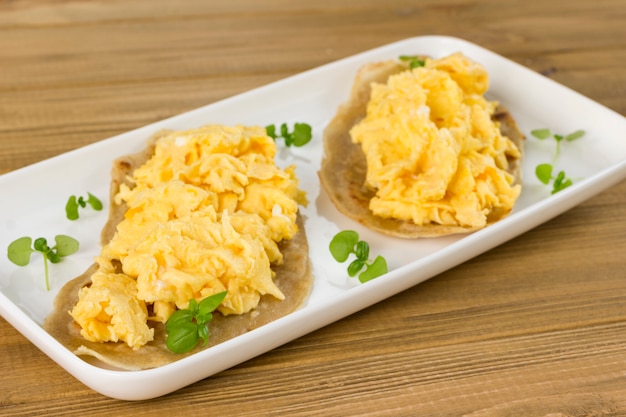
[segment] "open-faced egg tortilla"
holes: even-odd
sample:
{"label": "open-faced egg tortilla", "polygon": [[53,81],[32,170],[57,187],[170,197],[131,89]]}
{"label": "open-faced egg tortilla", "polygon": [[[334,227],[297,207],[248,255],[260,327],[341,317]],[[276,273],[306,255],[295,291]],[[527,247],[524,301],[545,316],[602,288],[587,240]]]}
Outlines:
{"label": "open-faced egg tortilla", "polygon": [[[419,225],[410,221],[379,217],[373,214],[369,207],[370,201],[377,191],[365,186],[367,167],[366,157],[360,145],[352,142],[350,130],[366,116],[372,83],[385,83],[391,76],[407,70],[409,66],[404,62],[392,60],[383,62],[370,63],[361,68],[357,74],[348,101],[341,105],[336,114],[324,130],[324,154],[319,173],[320,181],[333,203],[340,212],[369,228],[389,235],[405,238],[435,237],[444,235],[471,232],[480,228],[455,225],[444,225],[433,223]],[[504,107],[499,104],[491,119],[499,123],[500,132],[511,140],[522,153],[524,136],[518,128],[514,119]],[[521,184],[521,157],[509,160],[508,172],[515,177],[514,184]],[[487,224],[495,222],[506,216],[509,212],[500,212],[496,210],[488,215]]]}
{"label": "open-faced egg tortilla", "polygon": [[[275,273],[274,282],[286,297],[282,301],[270,295],[264,295],[255,309],[243,314],[233,314],[225,316],[216,311],[210,324],[210,337],[206,346],[199,345],[188,353],[178,354],[171,352],[166,346],[165,323],[149,322],[154,331],[154,340],[135,350],[125,343],[93,342],[86,340],[80,333],[81,329],[69,313],[78,301],[79,289],[91,285],[91,276],[97,269],[97,264],[92,265],[85,273],[66,284],[60,291],[55,301],[54,311],[44,321],[44,328],[63,345],[76,354],[88,357],[95,357],[104,363],[114,367],[128,370],[137,370],[158,367],[175,361],[254,329],[288,314],[299,308],[307,298],[312,286],[312,277],[308,254],[308,245],[301,215],[297,215],[298,230],[293,239],[280,242],[279,246],[284,261],[279,265],[272,268]],[[123,220],[126,209],[125,203],[117,204],[113,198],[118,192],[122,184],[131,185],[128,179],[130,174],[148,160],[154,152],[155,144],[158,138],[168,133],[164,131],[152,138],[145,150],[136,154],[125,156],[115,161],[112,170],[111,195],[111,208],[108,221],[101,234],[102,245],[109,243],[115,234],[117,225]]]}

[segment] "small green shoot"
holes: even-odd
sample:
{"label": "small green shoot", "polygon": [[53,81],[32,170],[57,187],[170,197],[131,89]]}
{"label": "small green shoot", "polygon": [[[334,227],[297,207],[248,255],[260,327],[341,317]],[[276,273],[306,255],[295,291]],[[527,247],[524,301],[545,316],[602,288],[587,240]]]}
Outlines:
{"label": "small green shoot", "polygon": [[422,57],[414,55],[402,55],[398,57],[401,61],[408,62],[410,70],[411,69],[412,69],[420,67],[424,67],[426,62]]}
{"label": "small green shoot", "polygon": [[357,231],[346,230],[338,233],[334,236],[329,245],[329,249],[334,259],[341,263],[345,262],[352,253],[356,258],[349,265],[347,269],[349,277],[355,277],[358,273],[358,278],[361,283],[371,280],[388,272],[388,267],[385,258],[379,255],[372,261],[369,260],[369,245],[367,242],[360,240]]}
{"label": "small green shoot", "polygon": [[178,310],[171,315],[166,324],[167,337],[166,342],[168,349],[175,353],[186,353],[195,348],[201,338],[203,342],[203,346],[207,345],[210,334],[208,326],[213,317],[212,313],[220,304],[225,298],[227,291],[224,291],[205,298],[198,303],[195,299],[190,299],[188,308]]}
{"label": "small green shoot", "polygon": [[543,183],[547,185],[553,180],[553,189],[551,193],[552,195],[572,185],[573,183],[572,179],[566,177],[565,171],[560,170],[556,177],[553,177],[553,165],[546,163],[542,163],[544,164],[539,164],[536,168],[536,175],[539,180]]}
{"label": "small green shoot", "polygon": [[89,204],[94,210],[98,211],[102,210],[103,206],[101,201],[91,193],[87,193],[88,195],[87,200],[81,196],[77,198],[77,197],[73,195],[69,197],[65,207],[66,213],[66,217],[70,220],[77,220],[79,217],[79,207],[84,208]]}
{"label": "small green shoot", "polygon": [[564,171],[560,171],[555,177],[553,174],[554,166],[560,154],[560,148],[563,140],[570,142],[585,136],[585,130],[577,130],[567,135],[553,134],[549,128],[531,130],[531,134],[536,138],[542,140],[553,138],[556,142],[556,148],[554,157],[552,163],[545,163],[539,164],[536,168],[535,173],[538,179],[543,183],[547,185],[552,181],[552,195],[572,185],[573,183],[573,179],[567,177]]}
{"label": "small green shoot", "polygon": [[44,262],[45,279],[46,289],[50,291],[48,260],[52,263],[59,263],[63,257],[70,255],[78,251],[79,247],[79,242],[75,239],[69,236],[63,235],[57,235],[55,238],[55,246],[49,247],[46,238],[38,238],[33,242],[31,237],[22,237],[9,244],[7,252],[8,259],[15,264],[19,266],[25,266],[29,264],[32,252],[38,252],[42,253]]}
{"label": "small green shoot", "polygon": [[295,123],[292,133],[290,132],[286,123],[284,123],[280,126],[280,130],[278,133],[275,125],[270,125],[266,126],[266,134],[275,140],[282,137],[287,147],[293,146],[300,147],[306,145],[312,138],[312,130],[311,126],[305,123]]}

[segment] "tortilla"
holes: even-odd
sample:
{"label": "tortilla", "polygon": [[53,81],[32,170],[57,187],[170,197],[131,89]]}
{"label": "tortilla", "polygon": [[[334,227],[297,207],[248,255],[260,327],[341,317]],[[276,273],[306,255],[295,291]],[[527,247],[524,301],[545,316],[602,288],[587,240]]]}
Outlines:
{"label": "tortilla", "polygon": [[[263,296],[258,306],[246,314],[224,316],[216,311],[209,326],[210,334],[207,346],[199,345],[188,353],[178,354],[171,352],[166,345],[165,325],[161,323],[148,322],[155,329],[154,340],[137,350],[132,350],[126,343],[98,342],[87,341],[80,334],[80,327],[69,314],[78,300],[79,289],[90,284],[90,277],[97,269],[97,264],[93,265],[80,276],[65,284],[55,299],[54,311],[46,318],[43,327],[63,345],[77,355],[95,358],[112,367],[128,370],[138,370],[158,367],[168,364],[245,333],[286,315],[298,309],[306,300],[312,287],[313,280],[309,258],[309,248],[302,217],[298,212],[297,224],[298,231],[292,240],[280,242],[279,247],[283,255],[283,263],[273,268],[275,275],[274,281],[286,297],[281,301],[269,295]],[[112,172],[111,191],[111,208],[108,220],[101,234],[101,243],[105,244],[112,239],[118,223],[123,219],[126,209],[125,204],[116,204],[113,198],[123,183],[130,185],[128,178],[131,173],[146,162],[152,155],[158,138],[169,132],[163,131],[152,137],[143,151],[114,160]]]}
{"label": "tortilla", "polygon": [[[417,225],[413,222],[375,216],[369,208],[369,202],[375,195],[375,191],[365,186],[367,165],[365,156],[360,145],[352,142],[349,132],[351,128],[366,116],[366,109],[370,97],[371,83],[385,83],[390,76],[408,69],[402,62],[392,60],[367,64],[357,73],[348,101],[340,106],[336,114],[324,130],[324,154],[318,174],[322,185],[336,208],[345,215],[373,230],[396,237],[409,238],[435,237],[444,235],[473,232],[479,228],[456,226],[447,226],[436,224]],[[515,121],[504,106],[499,105],[491,119],[500,123],[500,132],[510,138],[522,153],[524,136],[519,129]],[[521,184],[521,158],[509,161],[509,172],[514,175],[516,184]],[[488,218],[488,224],[496,222],[509,214],[502,212],[492,212]]]}

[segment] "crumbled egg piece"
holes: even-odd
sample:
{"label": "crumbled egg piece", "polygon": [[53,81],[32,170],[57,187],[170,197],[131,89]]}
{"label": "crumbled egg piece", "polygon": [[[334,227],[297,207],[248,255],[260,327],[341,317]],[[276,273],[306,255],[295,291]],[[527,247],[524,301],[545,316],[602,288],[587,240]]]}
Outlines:
{"label": "crumbled egg piece", "polygon": [[148,313],[146,303],[137,298],[136,284],[133,279],[123,274],[109,273],[98,271],[92,275],[92,285],[82,288],[79,293],[79,301],[71,313],[78,324],[82,327],[81,334],[88,340],[96,342],[101,341],[124,341],[133,348],[138,348],[154,338],[154,330],[147,325]]}
{"label": "crumbled egg piece", "polygon": [[132,173],[132,187],[123,185],[114,200],[119,204],[125,203],[127,208],[124,219],[118,224],[116,234],[96,258],[99,268],[92,278],[92,285],[81,290],[78,303],[71,312],[86,339],[94,341],[124,341],[135,350],[152,339],[153,335],[148,321],[165,322],[176,309],[187,308],[190,298],[198,300],[227,289],[227,296],[217,309],[224,314],[243,314],[255,308],[264,294],[283,300],[284,295],[273,281],[272,266],[283,262],[278,243],[292,238],[298,230],[296,223],[298,204],[305,201],[295,176],[295,166],[279,169],[274,162],[276,150],[274,142],[261,127],[207,126],[184,132],[175,132],[158,140],[152,159]]}
{"label": "crumbled egg piece", "polygon": [[383,217],[411,221],[418,225],[433,223],[453,226],[484,227],[489,220],[490,213],[508,213],[522,190],[519,185],[513,185],[514,177],[507,171],[509,158],[520,158],[520,151],[510,139],[502,135],[497,124],[490,119],[498,103],[483,98],[489,83],[487,70],[462,54],[458,53],[439,59],[427,59],[424,66],[392,75],[385,84],[373,83],[366,117],[349,131],[354,142],[360,144],[367,159],[366,185],[377,192],[370,202],[370,208],[374,214]]}

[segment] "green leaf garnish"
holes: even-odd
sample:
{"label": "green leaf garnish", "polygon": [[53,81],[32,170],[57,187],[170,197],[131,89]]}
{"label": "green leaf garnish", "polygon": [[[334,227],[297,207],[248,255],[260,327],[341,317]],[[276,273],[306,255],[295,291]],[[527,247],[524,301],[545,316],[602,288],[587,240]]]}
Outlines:
{"label": "green leaf garnish", "polygon": [[343,262],[347,260],[349,256],[353,252],[356,245],[359,241],[359,236],[357,232],[350,230],[346,230],[340,232],[334,236],[329,245],[330,251],[335,260],[339,262]]}
{"label": "green leaf garnish", "polygon": [[79,207],[84,208],[89,204],[94,210],[98,211],[102,210],[103,206],[102,202],[96,197],[92,194],[88,192],[87,195],[87,199],[81,196],[77,198],[77,197],[73,195],[69,197],[65,207],[66,213],[66,217],[70,220],[77,220],[79,217]]}
{"label": "green leaf garnish", "polygon": [[19,266],[25,266],[29,264],[32,252],[39,252],[43,255],[46,289],[50,291],[48,261],[52,263],[58,263],[65,257],[77,252],[79,248],[79,242],[75,239],[69,236],[63,235],[58,235],[54,237],[56,245],[50,248],[45,238],[38,238],[33,242],[31,237],[21,237],[10,243],[7,250],[7,257],[13,263]]}
{"label": "green leaf garnish", "polygon": [[311,140],[312,136],[312,129],[310,125],[302,123],[294,123],[293,140],[293,144],[298,147],[302,146],[306,144]]}
{"label": "green leaf garnish", "polygon": [[531,131],[531,134],[535,137],[539,139],[545,139],[551,136],[552,135],[550,129],[546,129],[548,128],[544,129],[536,129]]}
{"label": "green leaf garnish", "polygon": [[78,208],[78,204],[76,196],[72,195],[73,196],[70,196],[66,204],[65,211],[66,209],[66,217],[70,220],[75,220],[79,218]]}
{"label": "green leaf garnish", "polygon": [[567,177],[564,171],[560,171],[555,178],[553,175],[554,166],[560,154],[560,148],[563,140],[570,142],[580,138],[585,135],[585,130],[578,130],[566,135],[556,134],[547,128],[542,129],[536,129],[531,131],[531,134],[535,137],[542,140],[552,137],[556,143],[555,153],[552,164],[546,163],[539,164],[535,169],[535,173],[538,179],[543,183],[547,185],[553,180],[551,194],[554,194],[572,185],[573,184],[573,180]]}
{"label": "green leaf garnish", "polygon": [[204,298],[198,305],[198,312],[197,310],[198,317],[204,318],[205,317],[210,317],[212,312],[219,306],[224,299],[227,293],[226,291],[215,295]]}
{"label": "green leaf garnish", "polygon": [[32,239],[29,237],[23,237],[16,240],[9,244],[7,256],[10,261],[19,266],[26,266],[30,261],[30,256],[35,250],[31,249]]}
{"label": "green leaf garnish", "polygon": [[188,322],[181,322],[175,327],[169,329],[167,333],[166,345],[173,353],[184,353],[190,351],[197,345],[199,340],[198,327],[196,323],[190,321]]}
{"label": "green leaf garnish", "polygon": [[583,135],[584,137],[585,131],[583,130],[578,130],[565,136],[565,140],[570,141],[572,141],[582,137]]}
{"label": "green leaf garnish", "polygon": [[199,304],[195,299],[191,299],[187,309],[180,309],[173,313],[168,320],[166,324],[167,337],[166,342],[168,349],[175,353],[183,353],[188,352],[197,346],[198,342],[202,339],[204,345],[208,344],[208,339],[210,335],[208,325],[212,319],[212,313],[220,304],[226,298],[227,290],[204,298]]}
{"label": "green leaf garnish", "polygon": [[572,185],[573,181],[569,178],[567,178],[564,171],[560,171],[557,175],[558,176],[554,179],[553,186],[552,194],[554,194]]}
{"label": "green leaf garnish", "polygon": [[273,139],[277,139],[276,129],[275,125],[269,125],[265,127],[266,131],[266,134]]}
{"label": "green leaf garnish", "polygon": [[351,278],[357,275],[365,265],[365,261],[361,259],[356,259],[350,263],[347,269],[348,274]]}
{"label": "green leaf garnish", "polygon": [[388,267],[385,258],[379,255],[375,259],[369,266],[368,268],[359,275],[360,282],[366,282],[379,276],[384,274],[388,272]]}
{"label": "green leaf garnish", "polygon": [[411,69],[412,69],[420,67],[424,67],[426,62],[422,57],[414,55],[402,55],[398,57],[401,61],[408,62],[410,70]]}
{"label": "green leaf garnish", "polygon": [[359,240],[359,236],[357,232],[352,230],[345,230],[336,234],[331,241],[329,245],[329,249],[334,259],[339,262],[345,262],[352,253],[357,258],[352,261],[347,268],[348,276],[353,277],[358,275],[359,281],[363,283],[375,278],[388,272],[386,260],[380,255],[373,261],[369,261],[369,245],[366,241]]}
{"label": "green leaf garnish", "polygon": [[60,234],[60,235],[55,236],[55,240],[56,246],[52,249],[56,249],[56,254],[61,257],[64,257],[76,253],[79,249],[79,242],[75,239],[69,236]]}
{"label": "green leaf garnish", "polygon": [[171,315],[166,324],[166,330],[169,334],[173,329],[177,327],[182,323],[190,322],[193,320],[194,314],[191,310],[187,309],[181,309],[177,310]]}
{"label": "green leaf garnish", "polygon": [[539,164],[536,168],[536,175],[539,180],[544,184],[548,184],[550,180],[552,177],[552,172],[553,168],[551,164],[545,163],[541,164]]}
{"label": "green leaf garnish", "polygon": [[295,123],[292,131],[290,132],[286,123],[284,123],[280,126],[279,133],[277,133],[275,125],[269,125],[265,127],[267,135],[275,140],[282,137],[287,147],[293,146],[300,147],[306,145],[312,138],[312,130],[311,126],[305,123]]}

